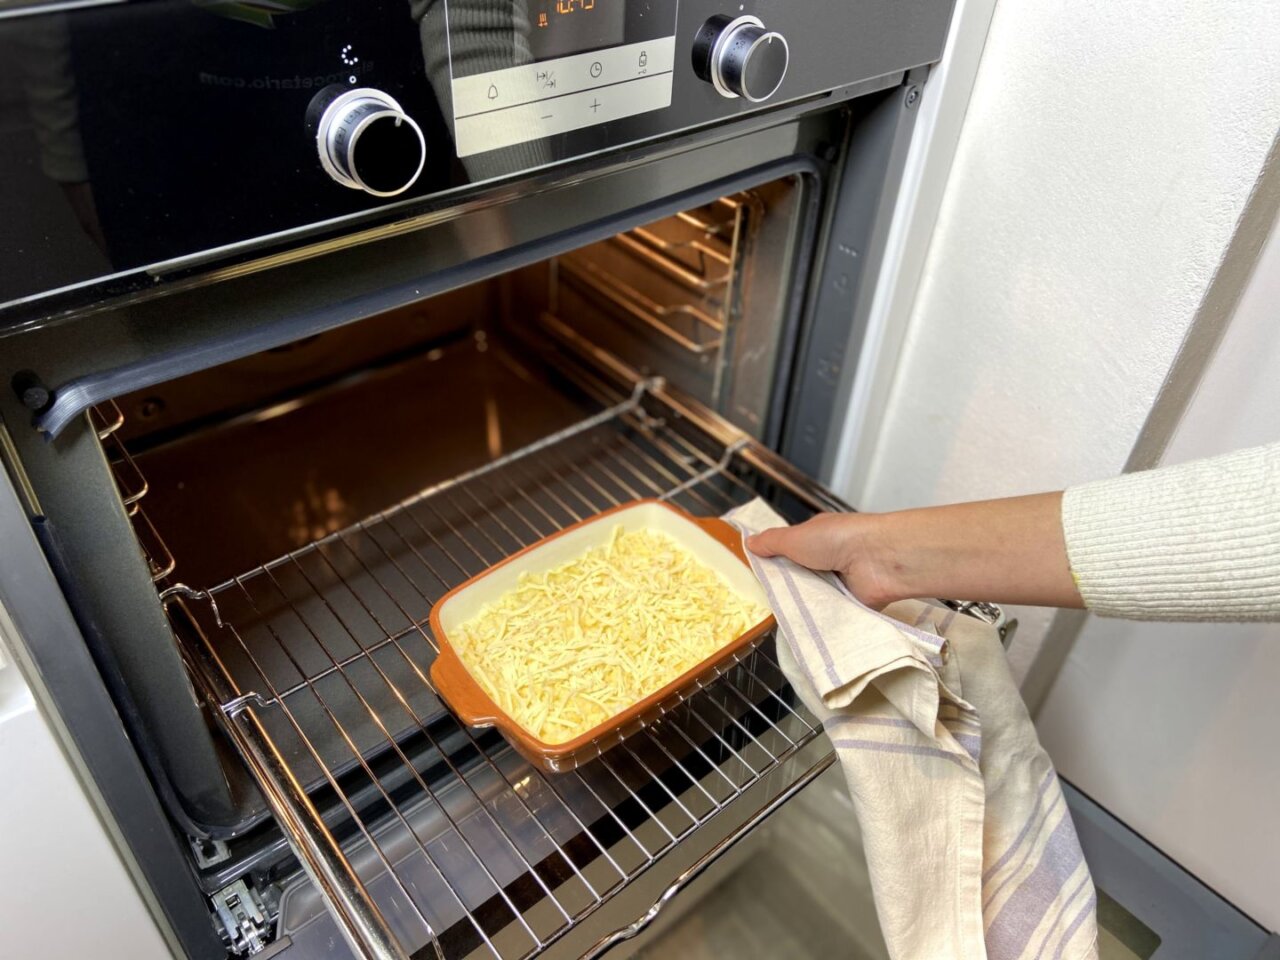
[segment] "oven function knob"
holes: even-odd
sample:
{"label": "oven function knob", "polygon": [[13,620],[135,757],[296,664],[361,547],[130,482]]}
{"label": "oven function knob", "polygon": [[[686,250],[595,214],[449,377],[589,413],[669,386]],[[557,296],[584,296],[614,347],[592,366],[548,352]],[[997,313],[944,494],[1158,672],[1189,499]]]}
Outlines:
{"label": "oven function knob", "polygon": [[721,95],[728,98],[740,97],[751,102],[764,102],[775,93],[785,77],[789,60],[788,43],[781,34],[768,30],[758,18],[748,15],[733,17],[718,15],[706,21],[695,38],[693,48],[694,70],[700,78],[712,84]]}
{"label": "oven function knob", "polygon": [[419,126],[390,95],[372,88],[342,89],[338,92],[331,88],[313,100],[313,117],[319,108],[318,119],[314,121],[317,148],[322,167],[337,183],[380,197],[395,197],[413,185],[423,169],[426,151],[424,136]]}

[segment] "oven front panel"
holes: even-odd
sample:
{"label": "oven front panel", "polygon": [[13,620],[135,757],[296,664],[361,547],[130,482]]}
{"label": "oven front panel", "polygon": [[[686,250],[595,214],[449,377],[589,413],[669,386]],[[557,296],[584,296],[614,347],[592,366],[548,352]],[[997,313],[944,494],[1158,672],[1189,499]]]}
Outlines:
{"label": "oven front panel", "polygon": [[[9,133],[0,156],[0,211],[7,226],[0,234],[0,306],[74,283],[249,242],[321,224],[328,233],[421,210],[478,184],[815,97],[844,97],[854,83],[885,77],[937,59],[943,46],[952,0],[816,0],[802,4],[758,0],[742,5],[715,0],[335,0],[282,3],[158,0],[0,21],[0,117]],[[742,47],[712,78],[727,90],[736,82],[760,102],[724,95],[695,72],[695,42],[704,23],[716,16],[757,18],[764,32],[724,34]]]}

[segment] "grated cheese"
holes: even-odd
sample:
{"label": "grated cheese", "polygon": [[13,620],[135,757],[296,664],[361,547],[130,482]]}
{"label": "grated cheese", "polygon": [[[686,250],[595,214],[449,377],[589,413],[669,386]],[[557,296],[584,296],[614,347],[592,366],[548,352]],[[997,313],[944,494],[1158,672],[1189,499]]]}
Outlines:
{"label": "grated cheese", "polygon": [[609,542],[541,575],[524,574],[516,587],[461,625],[455,643],[459,656],[488,694],[524,729],[547,744],[564,743],[619,714],[718,651],[768,615],[763,608],[740,596],[717,574],[664,533],[648,530],[625,531],[620,525],[613,530]]}

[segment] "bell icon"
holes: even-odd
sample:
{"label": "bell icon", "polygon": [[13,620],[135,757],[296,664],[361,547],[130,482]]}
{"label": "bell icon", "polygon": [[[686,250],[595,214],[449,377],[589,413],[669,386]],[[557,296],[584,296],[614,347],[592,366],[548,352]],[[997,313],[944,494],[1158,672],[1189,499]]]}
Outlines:
{"label": "bell icon", "polygon": [[487,95],[488,99],[493,100],[497,99],[499,95],[498,90],[495,85],[490,84]]}

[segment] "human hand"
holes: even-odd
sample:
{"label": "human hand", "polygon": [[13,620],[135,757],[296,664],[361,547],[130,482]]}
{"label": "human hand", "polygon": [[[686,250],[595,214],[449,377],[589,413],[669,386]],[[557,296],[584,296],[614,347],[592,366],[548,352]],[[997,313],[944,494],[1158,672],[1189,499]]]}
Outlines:
{"label": "human hand", "polygon": [[1069,570],[1061,521],[1061,493],[1044,494],[876,514],[821,514],[797,526],[770,529],[747,539],[747,548],[762,557],[782,556],[811,569],[836,571],[856,598],[876,610],[900,599],[939,597],[1079,608],[1084,604]]}
{"label": "human hand", "polygon": [[878,514],[820,514],[799,525],[769,529],[746,539],[746,547],[760,557],[782,556],[810,569],[836,571],[855,598],[876,610],[906,596],[883,561],[883,544],[878,542]]}

